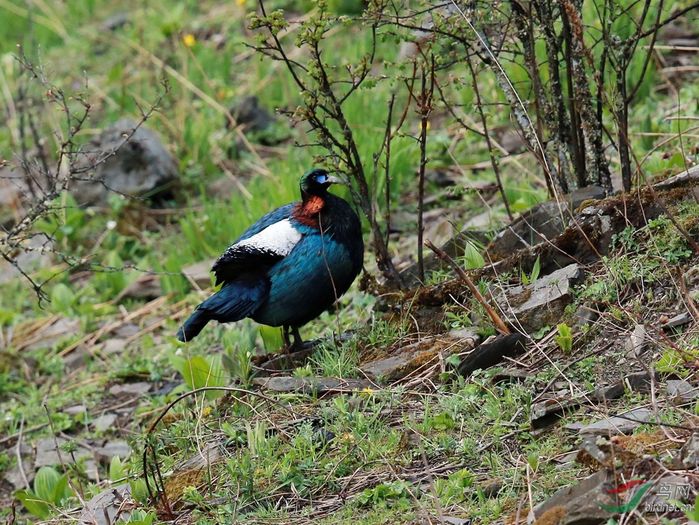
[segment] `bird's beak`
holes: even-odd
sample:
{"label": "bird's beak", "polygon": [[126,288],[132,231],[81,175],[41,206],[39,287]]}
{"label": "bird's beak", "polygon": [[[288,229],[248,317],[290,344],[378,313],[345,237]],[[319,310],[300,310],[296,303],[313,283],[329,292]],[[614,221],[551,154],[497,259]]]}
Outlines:
{"label": "bird's beak", "polygon": [[326,184],[330,185],[333,184],[346,184],[346,182],[338,177],[333,175],[328,175],[327,179],[326,180]]}

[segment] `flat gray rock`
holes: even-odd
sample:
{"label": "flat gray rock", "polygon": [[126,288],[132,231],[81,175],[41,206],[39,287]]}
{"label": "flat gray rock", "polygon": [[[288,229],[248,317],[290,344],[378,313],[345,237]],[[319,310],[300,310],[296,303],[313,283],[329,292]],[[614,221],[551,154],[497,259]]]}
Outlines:
{"label": "flat gray rock", "polygon": [[174,158],[167,150],[157,135],[142,123],[139,128],[136,121],[124,118],[107,128],[97,137],[91,140],[85,148],[86,154],[80,157],[77,168],[86,171],[80,174],[83,180],[72,183],[70,190],[78,202],[84,205],[107,204],[110,193],[118,194],[130,197],[153,199],[168,192],[179,176],[177,163]]}
{"label": "flat gray rock", "polygon": [[112,428],[113,428],[118,416],[112,413],[107,413],[98,417],[91,422],[92,427],[99,432],[104,432]]}
{"label": "flat gray rock", "polygon": [[642,424],[651,420],[652,414],[650,410],[645,408],[637,408],[621,415],[602,419],[594,423],[581,427],[578,432],[582,435],[605,435],[626,434],[630,433],[636,428]]}
{"label": "flat gray rock", "polygon": [[140,396],[146,393],[150,390],[152,385],[146,382],[138,382],[134,383],[129,383],[113,385],[109,390],[110,394],[115,396],[124,395]]}
{"label": "flat gray rock", "polygon": [[525,330],[531,332],[547,325],[552,326],[559,322],[566,305],[572,301],[572,286],[580,280],[583,274],[582,269],[576,264],[572,264],[541,277],[531,284],[515,286],[508,289],[496,299],[501,310],[505,313],[505,317],[515,317]]}
{"label": "flat gray rock", "polygon": [[103,491],[96,495],[90,500],[86,502],[78,520],[78,525],[112,525],[116,523],[127,523],[130,516],[130,511],[134,509],[135,505],[131,500],[131,493],[129,484],[123,484]]}
{"label": "flat gray rock", "polygon": [[[615,501],[604,489],[606,484],[611,478],[605,469],[600,471],[574,485],[559,490],[546,501],[534,507],[533,511],[528,518],[528,523],[532,524],[535,520],[541,520],[541,523],[557,523],[561,525],[591,525],[606,522],[612,515],[603,509],[601,505],[614,505]],[[544,516],[547,512],[556,513],[560,507],[564,510],[557,514],[561,519],[546,521]]]}
{"label": "flat gray rock", "polygon": [[366,380],[352,379],[343,379],[328,377],[322,377],[302,378],[287,376],[275,376],[277,377],[256,378],[252,382],[263,389],[278,392],[289,392],[311,394],[315,393],[320,394],[328,392],[360,390],[371,387],[372,383]]}

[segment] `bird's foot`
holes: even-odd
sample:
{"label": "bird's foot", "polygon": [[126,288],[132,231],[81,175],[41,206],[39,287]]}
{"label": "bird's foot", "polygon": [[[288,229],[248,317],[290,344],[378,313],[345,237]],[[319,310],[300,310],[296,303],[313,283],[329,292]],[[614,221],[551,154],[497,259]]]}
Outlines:
{"label": "bird's foot", "polygon": [[[297,327],[288,327],[284,326],[282,331],[283,339],[284,344],[280,350],[280,353],[285,354],[290,354],[297,351],[304,349],[304,343],[300,335]],[[291,335],[293,335],[293,343],[291,340]]]}

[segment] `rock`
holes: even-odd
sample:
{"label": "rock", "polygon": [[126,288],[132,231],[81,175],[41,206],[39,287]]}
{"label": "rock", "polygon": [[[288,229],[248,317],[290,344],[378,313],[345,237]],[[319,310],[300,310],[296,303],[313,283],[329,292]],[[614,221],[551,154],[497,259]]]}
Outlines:
{"label": "rock", "polygon": [[148,274],[142,274],[133,282],[126,286],[118,295],[115,299],[117,303],[122,301],[122,299],[127,298],[145,300],[153,300],[163,295],[160,278],[160,275]]}
{"label": "rock", "polygon": [[98,432],[105,432],[113,427],[117,419],[117,415],[112,413],[106,413],[93,420],[91,424],[94,430]]}
{"label": "rock", "polygon": [[[106,129],[86,146],[85,150],[90,152],[78,161],[77,168],[87,170],[83,177],[89,180],[73,182],[70,189],[78,202],[84,205],[107,204],[110,191],[127,196],[152,199],[168,198],[172,186],[179,176],[177,163],[174,158],[166,149],[158,137],[143,124],[134,132],[139,123],[125,117]],[[124,142],[131,132],[133,134]]]}
{"label": "rock", "polygon": [[568,224],[571,211],[569,205],[565,202],[548,201],[537,205],[516,219],[497,234],[495,238],[488,246],[486,250],[487,254],[486,259],[496,261],[507,257],[519,249],[532,247],[546,240],[551,239],[561,234]]}
{"label": "rock", "polygon": [[595,310],[587,306],[581,305],[576,311],[574,315],[574,327],[579,329],[586,325],[590,325],[599,317],[599,313]]}
{"label": "rock", "polygon": [[[24,273],[30,274],[41,268],[50,266],[52,261],[50,254],[53,249],[53,242],[46,234],[35,234],[24,244],[28,248],[20,250],[14,258],[14,261]],[[4,259],[0,259],[0,285],[17,278],[24,278],[17,267]],[[2,214],[2,204],[0,204],[0,214]],[[0,188],[0,193],[2,193],[2,188]]]}
{"label": "rock", "polygon": [[457,335],[453,336],[449,334],[424,339],[415,343],[393,350],[391,354],[362,364],[361,369],[370,379],[381,382],[387,382],[401,379],[437,359],[441,352],[445,352],[449,355],[460,353],[474,348],[480,340],[480,336],[474,331],[459,331]]}
{"label": "rock", "polygon": [[654,184],[654,188],[659,189],[670,189],[691,182],[699,181],[699,165],[690,168],[676,175]]}
{"label": "rock", "polygon": [[57,343],[67,337],[74,335],[79,332],[81,322],[77,319],[65,318],[60,318],[51,324],[43,327],[36,333],[32,337],[31,343],[25,347],[28,350],[34,350],[50,348],[54,347]]}
{"label": "rock", "polygon": [[644,349],[646,344],[646,330],[644,324],[637,324],[625,344],[628,357],[633,358],[640,356]]}
{"label": "rock", "polygon": [[108,463],[112,458],[116,456],[122,459],[128,458],[131,453],[131,449],[125,440],[117,439],[106,442],[103,446],[96,449],[95,453],[98,458]]}
{"label": "rock", "polygon": [[669,319],[662,324],[662,329],[674,328],[688,324],[692,319],[691,315],[687,312],[683,312]]}
{"label": "rock", "polygon": [[561,489],[544,502],[534,507],[529,523],[533,522],[534,518],[541,519],[544,514],[555,509],[564,509],[558,513],[562,518],[558,521],[545,522],[548,523],[557,523],[561,525],[590,525],[606,522],[612,515],[601,507],[615,504],[614,500],[605,489],[605,484],[609,482],[611,477],[606,470],[601,470],[575,485]]}
{"label": "rock", "polygon": [[111,338],[104,341],[100,350],[104,356],[108,356],[121,353],[125,349],[126,345],[125,339]]}
{"label": "rock", "polygon": [[672,398],[679,398],[680,401],[685,402],[695,399],[699,394],[699,388],[692,386],[687,380],[667,380],[666,387],[668,396]]}
{"label": "rock", "polygon": [[[64,451],[62,447],[69,441],[64,438],[54,438],[52,437],[40,439],[36,444],[36,454],[34,462],[35,469],[45,466],[54,466],[62,463],[73,463],[73,461],[92,460],[92,452],[78,444],[76,450],[71,453]],[[57,443],[60,449],[55,448]]]}
{"label": "rock", "polygon": [[126,25],[129,21],[129,14],[126,12],[118,12],[108,17],[108,18],[103,21],[102,26],[105,30],[110,31],[116,31],[120,29]]}
{"label": "rock", "polygon": [[86,349],[82,346],[80,346],[71,352],[67,355],[63,357],[63,361],[64,371],[67,373],[75,371],[82,367],[87,363],[90,356]]}
{"label": "rock", "polygon": [[349,392],[372,387],[372,383],[366,380],[350,379],[343,379],[328,377],[301,378],[288,376],[274,376],[276,377],[258,378],[253,379],[253,383],[263,389],[279,392],[289,392],[309,394],[321,394],[329,392]]}
{"label": "rock", "polygon": [[212,259],[208,259],[188,266],[181,270],[183,275],[191,282],[202,289],[209,289],[212,285],[211,269],[215,261]]}
{"label": "rock", "polygon": [[131,499],[131,493],[129,484],[122,484],[99,493],[87,502],[80,515],[78,522],[79,525],[111,525],[117,523],[127,523],[132,511],[137,505]]}
{"label": "rock", "polygon": [[504,295],[500,294],[496,299],[502,311],[508,316],[514,316],[524,329],[530,333],[537,330],[546,325],[554,325],[560,321],[565,308],[572,300],[572,285],[581,279],[583,273],[578,264],[571,264],[524,286],[520,285],[512,287],[506,290]]}
{"label": "rock", "polygon": [[491,380],[493,384],[502,383],[517,383],[524,382],[528,378],[532,376],[531,373],[521,369],[513,368],[506,368],[494,374]]}
{"label": "rock", "polygon": [[526,337],[518,333],[512,334],[495,336],[494,338],[490,339],[476,347],[468,354],[463,358],[457,367],[457,372],[464,377],[469,377],[476,369],[486,369],[503,361],[505,357],[515,358],[525,352]]}
{"label": "rock", "polygon": [[76,405],[74,406],[68,407],[63,410],[63,412],[69,415],[73,416],[82,415],[86,414],[88,408],[84,405]]}
{"label": "rock", "polygon": [[690,470],[696,470],[699,466],[699,435],[695,433],[691,435],[682,447],[679,455],[681,467]]}
{"label": "rock", "polygon": [[603,435],[628,434],[643,423],[650,421],[652,415],[651,411],[645,408],[637,408],[622,415],[603,419],[594,423],[584,426],[578,431],[582,435]]}
{"label": "rock", "polygon": [[683,476],[670,474],[655,480],[650,488],[645,494],[642,500],[642,508],[644,512],[651,516],[654,514],[666,514],[669,512],[680,512],[684,511],[678,503],[694,503],[693,493],[694,493],[693,485],[688,476]]}
{"label": "rock", "polygon": [[548,399],[532,404],[531,411],[530,424],[533,429],[539,429],[544,428],[554,423],[572,410],[578,407],[579,403],[564,398],[562,399]]}
{"label": "rock", "polygon": [[591,394],[591,399],[598,401],[617,399],[622,396],[627,388],[636,393],[646,393],[650,392],[651,382],[649,374],[644,371],[627,375],[621,380],[609,386],[603,387],[599,387]]}
{"label": "rock", "polygon": [[602,199],[606,197],[606,190],[599,186],[592,185],[576,189],[567,195],[567,199],[570,203],[573,210],[575,210],[588,201]]}
{"label": "rock", "polygon": [[110,387],[109,392],[112,395],[116,396],[125,395],[136,396],[140,396],[147,393],[151,388],[152,384],[145,382],[136,382],[134,383],[117,384]]}
{"label": "rock", "polygon": [[256,132],[263,131],[273,124],[275,121],[274,117],[263,107],[260,106],[258,97],[253,95],[247,96],[242,99],[234,106],[230,110],[231,115],[233,116],[237,124],[243,126],[244,132]]}

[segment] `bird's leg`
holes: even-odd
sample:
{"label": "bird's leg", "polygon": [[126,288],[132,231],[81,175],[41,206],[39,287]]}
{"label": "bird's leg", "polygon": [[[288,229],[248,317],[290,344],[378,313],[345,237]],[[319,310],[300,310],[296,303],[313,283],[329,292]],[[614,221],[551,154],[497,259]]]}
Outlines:
{"label": "bird's leg", "polygon": [[291,333],[294,337],[294,341],[292,347],[292,351],[297,351],[302,349],[304,344],[300,334],[299,331],[298,327],[292,327],[291,329]]}
{"label": "bird's leg", "polygon": [[288,353],[292,347],[290,336],[290,327],[285,324],[282,328],[283,347],[281,348],[282,353]]}

